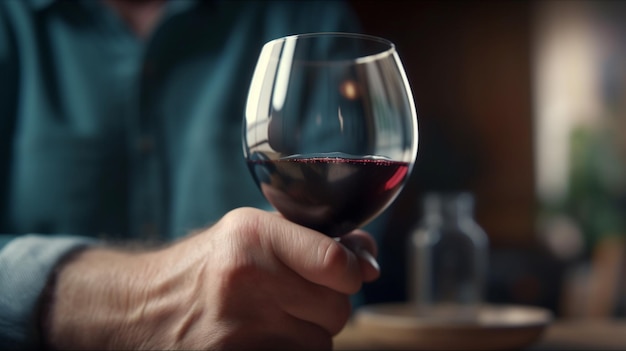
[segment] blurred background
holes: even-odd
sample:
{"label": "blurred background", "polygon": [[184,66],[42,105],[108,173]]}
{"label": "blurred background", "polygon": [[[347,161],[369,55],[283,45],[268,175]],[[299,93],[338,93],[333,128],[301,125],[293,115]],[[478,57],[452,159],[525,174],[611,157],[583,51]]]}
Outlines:
{"label": "blurred background", "polygon": [[406,239],[421,216],[420,201],[425,192],[469,190],[476,198],[475,218],[488,234],[491,247],[487,297],[488,302],[526,304],[547,307],[560,317],[607,318],[626,315],[625,243],[626,193],[626,1],[400,1],[352,0],[351,4],[360,18],[366,33],[388,38],[396,44],[411,83],[419,114],[420,146],[416,167],[409,184],[390,212],[392,223],[381,245],[389,254],[380,258],[383,274],[381,280],[366,287],[366,293],[371,301],[406,300]]}

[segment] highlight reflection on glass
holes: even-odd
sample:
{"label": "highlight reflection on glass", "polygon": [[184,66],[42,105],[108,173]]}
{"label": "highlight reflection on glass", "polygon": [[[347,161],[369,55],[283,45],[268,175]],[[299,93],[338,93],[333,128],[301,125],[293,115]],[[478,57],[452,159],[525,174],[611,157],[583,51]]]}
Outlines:
{"label": "highlight reflection on glass", "polygon": [[391,203],[401,190],[413,166],[417,153],[417,116],[411,92],[402,64],[392,43],[383,39],[365,35],[342,33],[317,33],[285,37],[267,43],[261,51],[251,83],[246,107],[243,134],[244,155],[252,175],[268,201],[289,220],[335,237],[340,236],[371,221]]}

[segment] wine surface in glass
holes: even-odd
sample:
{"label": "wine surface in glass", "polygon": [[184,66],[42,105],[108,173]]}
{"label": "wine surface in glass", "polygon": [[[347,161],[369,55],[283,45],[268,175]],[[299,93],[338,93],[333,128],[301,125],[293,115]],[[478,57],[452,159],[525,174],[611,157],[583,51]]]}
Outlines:
{"label": "wine surface in glass", "polygon": [[264,154],[257,152],[247,159],[248,166],[259,187],[269,202],[289,220],[334,237],[341,236],[365,224],[383,211],[396,196],[402,187],[407,176],[409,163],[373,156],[358,157],[341,153],[329,153],[291,156],[286,158],[270,159]]}

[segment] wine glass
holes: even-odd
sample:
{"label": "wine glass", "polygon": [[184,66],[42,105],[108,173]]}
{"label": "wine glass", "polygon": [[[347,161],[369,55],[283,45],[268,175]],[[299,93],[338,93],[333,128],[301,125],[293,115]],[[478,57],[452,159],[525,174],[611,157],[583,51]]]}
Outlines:
{"label": "wine glass", "polygon": [[266,43],[262,49],[252,78],[246,105],[243,132],[243,146],[245,158],[252,175],[266,199],[287,219],[333,237],[339,237],[370,222],[390,205],[404,185],[412,169],[417,153],[417,115],[408,81],[394,44],[387,40],[372,36],[348,33],[313,33],[283,37]]}

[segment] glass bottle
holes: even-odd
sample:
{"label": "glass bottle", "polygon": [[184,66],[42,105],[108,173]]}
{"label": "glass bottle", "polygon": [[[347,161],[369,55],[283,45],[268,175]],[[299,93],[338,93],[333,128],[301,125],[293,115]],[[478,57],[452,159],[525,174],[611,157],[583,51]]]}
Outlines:
{"label": "glass bottle", "polygon": [[487,270],[488,252],[488,239],[486,234],[474,219],[474,199],[470,193],[437,194],[426,195],[423,201],[423,218],[410,235],[409,270],[409,297],[416,306],[418,316],[451,321],[469,321],[473,320],[484,297]]}

